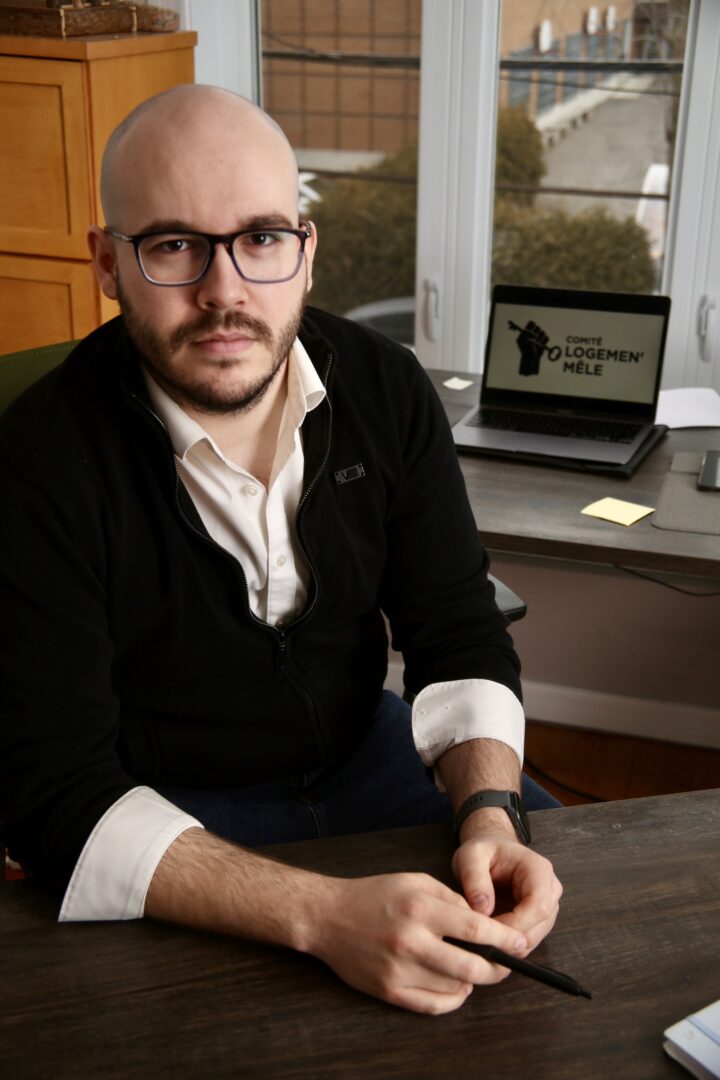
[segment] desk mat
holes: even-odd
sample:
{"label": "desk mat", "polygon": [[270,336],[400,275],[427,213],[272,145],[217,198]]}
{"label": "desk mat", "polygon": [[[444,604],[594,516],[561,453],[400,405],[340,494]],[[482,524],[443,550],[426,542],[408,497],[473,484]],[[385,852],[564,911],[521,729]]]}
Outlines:
{"label": "desk mat", "polygon": [[653,527],[670,530],[715,535],[720,535],[720,492],[701,491],[697,487],[697,477],[703,457],[702,453],[682,451],[675,454],[662,486],[657,508],[650,520]]}

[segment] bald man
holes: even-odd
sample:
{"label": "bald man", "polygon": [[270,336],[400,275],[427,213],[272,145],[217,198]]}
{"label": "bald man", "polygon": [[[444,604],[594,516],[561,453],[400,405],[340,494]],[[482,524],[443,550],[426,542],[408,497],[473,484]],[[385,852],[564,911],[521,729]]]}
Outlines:
{"label": "bald man", "polygon": [[[0,743],[2,835],[13,858],[61,897],[61,921],[151,917],[285,945],[316,955],[353,986],[409,1009],[440,1014],[459,1007],[475,985],[495,983],[508,972],[442,939],[487,942],[524,956],[542,940],[555,922],[561,888],[547,860],[531,850],[520,791],[532,808],[551,804],[521,776],[522,728],[518,661],[497,605],[441,405],[412,354],[369,330],[306,306],[318,238],[311,223],[299,220],[297,172],[291,148],[277,125],[253,104],[226,91],[186,85],[143,103],[111,135],[102,167],[102,195],[107,226],[90,229],[89,244],[101,289],[119,302],[123,314],[82,341],[64,364],[22,395],[0,423],[2,645]],[[460,893],[427,876],[408,873],[348,880],[315,875],[265,858],[252,849],[263,844],[454,819],[458,845],[452,862]],[[403,657],[411,707],[383,689],[387,662],[386,616]],[[509,886],[515,907],[496,916],[495,889]]]}

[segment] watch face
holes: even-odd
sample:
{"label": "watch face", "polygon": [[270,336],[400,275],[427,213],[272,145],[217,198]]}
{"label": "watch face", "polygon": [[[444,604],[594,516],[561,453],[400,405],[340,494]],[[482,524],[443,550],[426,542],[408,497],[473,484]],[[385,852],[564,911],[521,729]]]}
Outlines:
{"label": "watch face", "polygon": [[521,800],[518,794],[514,792],[510,792],[509,806],[508,810],[513,818],[513,822],[519,837],[525,844],[529,844],[531,840],[529,822]]}

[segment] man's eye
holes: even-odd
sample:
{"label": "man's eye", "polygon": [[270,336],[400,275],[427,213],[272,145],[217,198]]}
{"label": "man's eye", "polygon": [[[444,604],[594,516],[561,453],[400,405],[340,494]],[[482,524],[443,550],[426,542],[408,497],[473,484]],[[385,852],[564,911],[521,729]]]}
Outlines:
{"label": "man's eye", "polygon": [[175,237],[156,237],[152,243],[147,245],[149,253],[155,255],[171,255],[191,252],[197,249],[199,245],[198,240],[192,237],[187,237],[177,236]]}
{"label": "man's eye", "polygon": [[159,245],[160,250],[167,253],[179,253],[189,251],[197,246],[197,242],[187,238],[176,237],[164,240]]}
{"label": "man's eye", "polygon": [[277,233],[267,232],[257,232],[259,233],[247,234],[245,238],[246,243],[253,247],[269,247],[276,243],[282,239],[282,235]]}

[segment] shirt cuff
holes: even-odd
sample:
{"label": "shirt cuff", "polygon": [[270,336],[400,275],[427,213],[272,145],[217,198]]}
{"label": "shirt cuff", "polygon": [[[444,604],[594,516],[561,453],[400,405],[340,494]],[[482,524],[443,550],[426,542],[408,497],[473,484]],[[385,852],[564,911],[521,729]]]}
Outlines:
{"label": "shirt cuff", "polygon": [[415,745],[424,764],[430,768],[451,747],[473,739],[490,738],[503,742],[514,750],[522,766],[524,743],[524,712],[521,703],[512,691],[505,685],[484,679],[467,679],[430,684],[417,694],[412,708],[412,726]]}
{"label": "shirt cuff", "polygon": [[109,808],[94,828],[79,857],[64,897],[58,921],[129,920],[143,917],[147,890],[157,865],[172,842],[185,830],[192,827],[203,827],[200,822],[182,811],[148,787],[137,787],[126,793]]}

